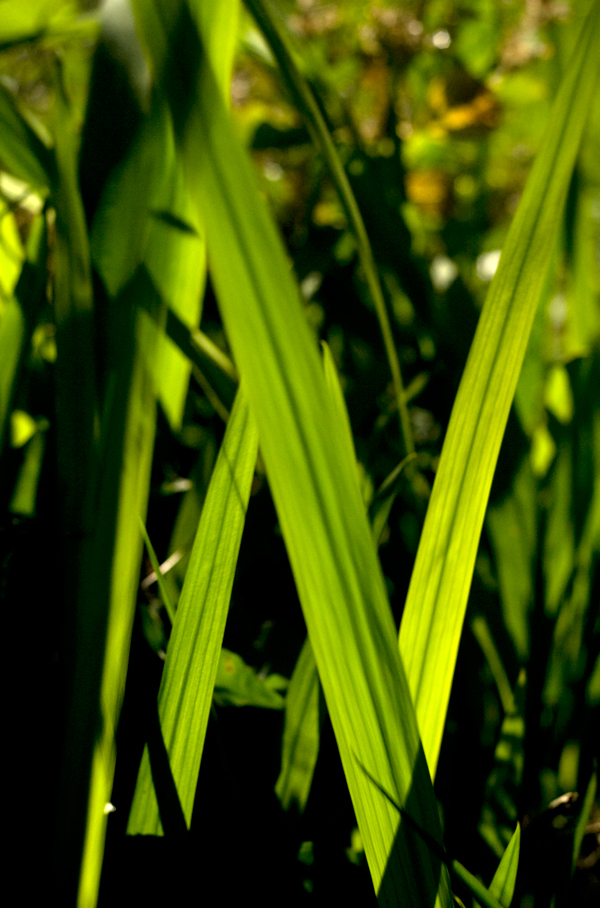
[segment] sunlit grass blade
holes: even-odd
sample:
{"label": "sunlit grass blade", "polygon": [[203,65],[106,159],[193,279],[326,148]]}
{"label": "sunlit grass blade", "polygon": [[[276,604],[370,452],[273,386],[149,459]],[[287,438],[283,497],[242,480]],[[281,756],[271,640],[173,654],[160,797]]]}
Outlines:
{"label": "sunlit grass blade", "polygon": [[509,908],[512,901],[516,882],[520,852],[520,824],[518,824],[507,846],[489,887],[489,891],[500,903],[505,908]]}
{"label": "sunlit grass blade", "polygon": [[307,636],[294,669],[286,695],[285,710],[285,721],[283,734],[281,768],[275,787],[275,791],[284,809],[289,809],[294,803],[300,812],[304,811],[309,795],[318,754],[320,738],[319,705],[319,681],[317,669],[310,641]]}
{"label": "sunlit grass blade", "polygon": [[[320,363],[279,238],[259,196],[251,166],[238,141],[211,71],[205,66],[198,95],[199,104],[177,115],[179,141],[190,187],[205,221],[211,274],[232,348],[257,421],[268,477],[290,559],[375,886],[381,905],[396,905],[401,898],[424,904],[450,904],[449,889],[438,859],[409,832],[384,798],[370,786],[354,760],[355,752],[383,779],[401,803],[409,803],[423,826],[439,832],[438,810],[420,745],[412,705],[399,656],[394,625],[359,488],[354,457],[345,437],[331,430],[337,424]],[[203,60],[199,44],[192,41],[190,20],[183,14],[173,37],[174,61],[179,59],[184,47],[189,61]],[[177,109],[180,96],[192,97],[195,73],[190,62],[190,86],[182,88],[180,72],[164,75],[170,101]]]}
{"label": "sunlit grass blade", "polygon": [[380,327],[391,374],[399,417],[402,438],[406,454],[414,452],[414,444],[399,361],[377,269],[364,223],[346,173],[324,119],[308,82],[296,64],[287,37],[277,21],[277,17],[268,0],[246,0],[246,4],[258,23],[276,59],[287,87],[298,109],[305,119],[315,145],[322,153],[356,239],[361,264]]}
{"label": "sunlit grass blade", "polygon": [[[189,828],[205,735],[239,548],[257,452],[257,432],[242,389],[239,389],[204,505],[170,640],[158,698],[160,729],[185,822]],[[164,818],[154,789],[152,755],[146,746],[142,760],[127,829],[128,834],[160,835],[163,831]]]}
{"label": "sunlit grass blade", "polygon": [[177,558],[176,563],[164,578],[168,590],[173,603],[177,603],[184,581],[204,502],[217,455],[217,446],[212,435],[208,434],[189,477],[192,486],[184,495],[178,511],[168,548],[169,558]]}
{"label": "sunlit grass blade", "polygon": [[480,319],[450,421],[414,569],[400,631],[400,648],[416,708],[419,727],[431,774],[435,774],[466,605],[479,538],[496,461],[536,308],[540,299],[585,121],[597,87],[600,33],[600,6],[595,3],[576,44],[576,49],[556,99],[542,147],[529,178],[512,225]]}
{"label": "sunlit grass blade", "polygon": [[[79,879],[78,908],[93,908],[96,903],[102,864],[107,817],[105,807],[111,795],[116,756],[115,731],[124,692],[142,549],[138,517],[146,511],[155,429],[155,392],[147,364],[156,340],[156,328],[145,312],[137,312],[140,297],[154,294],[152,286],[144,274],[140,274],[117,300],[121,314],[119,342],[115,351],[113,380],[130,391],[114,401],[103,427],[106,436],[100,468],[96,533],[85,542],[81,556],[81,593],[77,657],[80,661],[79,675],[89,674],[84,691],[74,693],[72,735],[93,734],[94,743],[89,782],[85,839]],[[75,717],[82,708],[88,709],[91,718],[84,729]],[[71,781],[72,796],[80,796],[80,791]],[[85,766],[76,767],[86,781]],[[99,668],[98,689],[94,673]],[[99,646],[98,638],[106,640],[104,647]]]}

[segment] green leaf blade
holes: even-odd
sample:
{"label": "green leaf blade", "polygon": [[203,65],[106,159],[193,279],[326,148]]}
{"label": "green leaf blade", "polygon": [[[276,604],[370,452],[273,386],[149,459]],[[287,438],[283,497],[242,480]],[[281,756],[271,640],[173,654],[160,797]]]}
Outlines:
{"label": "green leaf blade", "polygon": [[[320,363],[279,239],[257,193],[254,176],[240,148],[210,70],[205,70],[199,110],[192,110],[180,139],[190,184],[206,224],[212,224],[207,239],[211,274],[233,351],[259,425],[261,448],[302,605],[378,897],[383,905],[394,905],[410,891],[414,903],[450,905],[450,894],[439,862],[415,837],[359,770],[355,754],[396,794],[400,803],[408,800],[424,826],[438,830],[439,819],[397,648],[393,621],[362,501],[352,449],[330,427],[337,424]],[[438,896],[440,872],[444,877]]]}
{"label": "green leaf blade", "polygon": [[[209,487],[177,611],[159,694],[158,702],[161,730],[177,792],[186,823],[189,828],[197,779],[231,591],[257,452],[258,438],[256,428],[243,392],[239,390]],[[139,774],[127,830],[128,834],[162,834],[158,803],[154,792],[150,762],[146,748]]]}
{"label": "green leaf blade", "polygon": [[507,846],[489,887],[490,894],[499,901],[503,908],[509,908],[512,901],[516,882],[520,852],[520,824],[518,824]]}
{"label": "green leaf blade", "polygon": [[540,298],[585,120],[596,84],[598,68],[596,49],[600,36],[600,9],[596,3],[583,29],[569,69],[558,94],[543,148],[535,163],[504,246],[500,263],[482,312],[452,414],[428,511],[401,625],[399,643],[416,709],[420,731],[431,774],[435,775],[458,648],[482,523],[498,454],[535,312]]}

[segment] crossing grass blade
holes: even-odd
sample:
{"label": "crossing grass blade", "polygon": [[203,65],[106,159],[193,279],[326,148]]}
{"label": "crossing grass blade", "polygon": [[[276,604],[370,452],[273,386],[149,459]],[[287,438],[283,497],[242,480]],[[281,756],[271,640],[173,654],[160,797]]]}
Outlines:
{"label": "crossing grass blade", "polygon": [[[160,729],[185,824],[189,828],[205,735],[239,548],[257,452],[258,436],[242,387],[238,393],[209,487],[177,610],[158,698]],[[165,827],[165,805],[155,791],[156,765],[154,756],[146,745],[142,760],[127,829],[128,834],[161,835]]]}
{"label": "crossing grass blade", "polygon": [[555,101],[544,142],[532,170],[505,243],[499,265],[483,309],[451,417],[419,547],[401,625],[399,645],[416,709],[421,736],[432,778],[436,770],[457,653],[482,523],[498,454],[532,324],[559,229],[563,208],[585,121],[597,89],[600,34],[600,4],[594,3],[577,39],[574,54]]}
{"label": "crossing grass blade", "polygon": [[150,539],[144,522],[140,516],[139,521],[140,531],[153,569],[162,599],[164,605],[172,625],[174,622],[175,616],[175,612],[156,553]]}
{"label": "crossing grass blade", "polygon": [[[174,23],[170,46],[175,60],[188,60],[187,82],[182,84],[182,71],[165,70],[163,81],[171,106],[188,184],[206,226],[210,271],[232,348],[259,427],[262,452],[295,578],[375,886],[381,905],[394,905],[407,897],[417,905],[451,904],[445,869],[358,770],[355,753],[385,782],[401,803],[409,803],[423,826],[439,834],[438,811],[419,741],[414,714],[398,651],[393,621],[360,492],[353,453],[344,436],[331,430],[337,425],[314,342],[303,315],[298,289],[293,284],[281,242],[259,196],[251,166],[239,143],[185,6],[181,7],[179,23]],[[196,89],[196,67],[203,66],[200,87]],[[196,99],[182,110],[181,98]]]}
{"label": "crossing grass blade", "polygon": [[388,314],[375,261],[363,220],[344,168],[322,114],[308,82],[296,64],[285,33],[277,21],[277,15],[268,0],[245,0],[247,5],[262,31],[278,63],[286,85],[294,101],[305,120],[313,141],[323,156],[357,242],[358,251],[365,278],[379,323],[393,384],[404,447],[407,455],[414,452],[414,444],[399,361]]}

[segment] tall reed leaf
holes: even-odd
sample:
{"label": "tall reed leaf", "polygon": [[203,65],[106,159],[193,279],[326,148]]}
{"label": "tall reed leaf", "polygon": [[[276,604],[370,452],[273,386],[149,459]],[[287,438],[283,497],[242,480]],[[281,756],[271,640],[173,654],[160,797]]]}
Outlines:
{"label": "tall reed leaf", "polygon": [[[109,557],[109,588],[105,643],[99,699],[100,715],[100,731],[94,749],[88,799],[87,823],[79,886],[77,908],[95,908],[103,857],[107,817],[105,808],[111,796],[116,758],[115,732],[124,693],[141,558],[142,541],[139,530],[139,515],[146,513],[155,432],[156,394],[147,363],[157,339],[154,326],[143,311],[135,313],[137,297],[152,292],[141,274],[118,300],[123,309],[131,307],[136,339],[134,350],[122,350],[121,379],[129,369],[129,394],[114,409],[107,430],[106,453],[100,497],[109,502],[105,522],[100,523],[96,540],[101,553],[90,551],[89,558],[95,560],[96,570],[104,568]],[[89,614],[82,617],[93,627]],[[110,510],[110,498],[116,511]]]}
{"label": "tall reed leaf", "polygon": [[[257,432],[241,388],[237,395],[208,491],[177,611],[158,697],[160,730],[185,824],[189,828],[205,735],[237,559],[257,452]],[[161,790],[156,796],[157,778],[161,771],[158,754],[152,753],[147,744],[142,760],[127,829],[128,834],[160,835],[164,830],[169,832],[165,811],[173,811],[173,806],[161,802]]]}
{"label": "tall reed leaf", "polygon": [[286,34],[277,21],[277,15],[269,0],[246,0],[246,4],[263,32],[278,63],[287,87],[294,101],[305,120],[314,143],[324,158],[356,239],[361,264],[380,327],[393,384],[399,416],[401,433],[406,454],[414,453],[414,443],[399,361],[376,265],[364,223],[345,170],[323,116],[308,82],[296,64]]}
{"label": "tall reed leaf", "polygon": [[540,299],[587,113],[597,90],[600,37],[600,5],[595,3],[582,29],[568,70],[555,100],[544,142],[530,175],[507,239],[479,323],[452,413],[410,585],[400,631],[400,648],[415,705],[421,736],[431,774],[435,775],[460,637],[480,533],[495,466],[535,312]]}
{"label": "tall reed leaf", "polygon": [[[440,837],[438,811],[419,740],[412,703],[398,652],[393,620],[359,489],[353,453],[344,434],[331,430],[337,423],[313,339],[308,328],[280,239],[257,191],[254,174],[236,136],[213,75],[191,33],[191,24],[184,8],[171,46],[174,60],[164,79],[175,121],[188,182],[207,227],[209,266],[228,334],[258,424],[264,460],[361,832],[375,888],[382,905],[396,905],[402,901],[425,905],[450,904],[449,890],[440,860],[400,818],[359,767],[359,759],[436,838]],[[199,67],[203,63],[199,91],[192,61]],[[183,74],[178,61],[185,55],[189,69]]]}

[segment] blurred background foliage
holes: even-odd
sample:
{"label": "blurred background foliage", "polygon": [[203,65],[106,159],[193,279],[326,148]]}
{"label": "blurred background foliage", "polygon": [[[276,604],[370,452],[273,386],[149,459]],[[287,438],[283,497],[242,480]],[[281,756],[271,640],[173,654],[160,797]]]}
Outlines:
{"label": "blurred background foliage", "polygon": [[[591,905],[598,899],[598,808],[594,805],[572,883],[568,886],[574,824],[600,750],[600,394],[600,104],[592,108],[544,298],[537,315],[501,453],[477,561],[436,783],[448,849],[488,883],[518,818],[525,832],[515,905]],[[275,4],[327,120],[363,214],[392,317],[420,468],[432,484],[449,416],[482,303],[533,158],[566,60],[580,4],[545,0],[421,0],[417,2],[282,0]],[[331,727],[322,701],[320,750],[306,811],[283,813],[273,790],[279,771],[285,679],[290,678],[304,638],[304,624],[266,479],[256,472],[224,643],[256,698],[224,686],[216,700],[207,736],[191,833],[184,842],[124,837],[128,810],[157,691],[170,625],[156,585],[142,584],[118,739],[118,759],[100,904],[169,900],[195,877],[199,860],[227,879],[224,891],[269,903],[325,905],[330,899],[363,905],[375,903]],[[304,297],[306,316],[317,337],[327,341],[337,363],[350,415],[366,502],[403,457],[392,386],[376,319],[357,260],[356,245],[328,172],[279,76],[270,51],[248,13],[244,13],[231,92],[233,118],[254,160],[261,189],[281,229]],[[31,340],[10,417],[1,471],[3,597],[32,607],[31,644],[38,677],[50,678],[40,709],[40,727],[52,743],[52,675],[61,616],[59,603],[40,605],[40,577],[26,577],[33,558],[52,577],[53,440],[52,381],[56,352],[50,280],[28,322]],[[97,32],[92,20],[72,20],[72,4],[53,3],[48,28],[38,40],[0,48],[0,79],[43,146],[54,129],[57,60],[82,140],[80,179],[87,215],[95,209],[105,180],[134,135],[136,100],[117,68],[101,86],[105,115],[101,132],[91,135],[85,125]],[[193,372],[181,419],[159,412],[147,530],[160,560],[184,552],[166,578],[175,603],[234,386]],[[9,318],[9,301],[43,219],[44,199],[12,176],[10,161],[0,161],[0,320]],[[427,503],[402,483],[379,550],[395,617],[399,624]],[[209,280],[203,303],[202,330],[226,353],[228,348]],[[32,755],[31,766],[52,787],[53,755],[44,771]],[[53,224],[49,215],[47,265],[52,276]],[[578,790],[580,804],[555,798]],[[35,2],[32,17],[49,5]]]}

